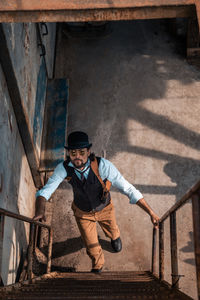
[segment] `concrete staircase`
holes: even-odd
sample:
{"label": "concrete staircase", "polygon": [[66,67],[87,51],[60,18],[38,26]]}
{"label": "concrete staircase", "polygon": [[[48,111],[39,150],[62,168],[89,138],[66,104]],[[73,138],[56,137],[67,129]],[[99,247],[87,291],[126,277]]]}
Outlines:
{"label": "concrete staircase", "polygon": [[51,273],[38,278],[33,279],[31,284],[27,282],[5,288],[0,291],[0,299],[36,300],[40,299],[41,300],[46,299],[50,300],[57,299],[61,300],[68,299],[72,300],[97,299],[121,300],[126,299],[192,299],[179,291],[171,288],[166,284],[160,281],[149,272],[136,271],[134,272],[103,272],[100,274],[86,273]]}

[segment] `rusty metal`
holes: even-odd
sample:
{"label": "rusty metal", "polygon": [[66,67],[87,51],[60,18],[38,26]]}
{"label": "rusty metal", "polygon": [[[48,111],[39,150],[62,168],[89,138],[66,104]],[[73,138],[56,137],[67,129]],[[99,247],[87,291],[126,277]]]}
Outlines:
{"label": "rusty metal", "polygon": [[199,31],[200,34],[200,1],[198,0],[196,0],[195,7],[196,5],[196,13],[198,21]]}
{"label": "rusty metal", "polygon": [[142,7],[120,8],[106,8],[96,9],[74,10],[65,10],[43,11],[11,11],[0,11],[0,22],[77,22],[100,21],[106,21],[129,20],[141,20],[150,19],[173,18],[185,18],[194,17],[195,13],[195,5],[189,5],[185,6],[168,6]]}
{"label": "rusty metal", "polygon": [[42,228],[44,227],[39,227],[38,225],[34,226],[36,227],[35,230],[35,237],[34,246],[39,248],[39,249],[41,248],[43,244],[42,240],[42,236],[41,232],[42,234]]}
{"label": "rusty metal", "polygon": [[52,229],[49,229],[49,238],[48,245],[49,243],[48,247],[48,251],[47,264],[47,268],[46,272],[49,273],[51,272],[51,264],[52,250],[53,238],[53,234]]}
{"label": "rusty metal", "polygon": [[34,250],[36,245],[36,241],[38,233],[38,227],[43,228],[41,227],[48,229],[49,234],[48,247],[48,254],[47,267],[47,271],[49,274],[51,267],[52,245],[52,231],[51,226],[45,224],[34,220],[25,216],[11,212],[7,210],[0,208],[0,214],[1,218],[5,216],[6,216],[19,220],[30,223],[29,245],[28,248],[28,259],[27,270],[28,280],[32,280],[33,274],[32,269]]}
{"label": "rusty metal", "polygon": [[82,0],[76,0],[72,1],[68,0],[56,0],[58,1],[51,0],[43,1],[37,0],[33,1],[23,0],[9,0],[11,1],[1,0],[0,11],[0,22],[76,22],[120,20],[166,18],[191,17],[197,15],[199,27],[200,30],[200,7],[199,0],[124,0],[114,0],[110,1],[104,0],[99,0],[95,1],[91,0],[86,1]]}
{"label": "rusty metal", "polygon": [[187,57],[200,57],[200,48],[188,48],[187,51]]}
{"label": "rusty metal", "polygon": [[58,1],[52,0],[43,1],[37,0],[32,1],[30,0],[1,0],[0,11],[35,11],[35,10],[39,11],[43,10],[47,11],[52,10],[79,10],[92,9],[115,8],[128,8],[135,7],[170,6],[189,5],[198,3],[199,0],[124,0],[114,0],[110,1],[104,0],[95,0],[97,1],[90,0],[84,1],[86,0],[56,0]]}
{"label": "rusty metal", "polygon": [[43,299],[68,299],[70,300],[75,299],[80,300],[85,299],[108,299],[112,300],[131,299],[172,299],[193,300],[189,296],[177,290],[170,289],[168,285],[163,282],[160,282],[156,277],[151,275],[150,272],[143,272],[138,271],[134,272],[104,272],[99,276],[89,273],[82,272],[72,273],[54,273],[48,274],[37,279],[33,279],[31,284],[25,284],[17,287],[13,286],[9,289],[3,288],[5,299]]}
{"label": "rusty metal", "polygon": [[192,203],[193,221],[193,227],[194,241],[195,255],[196,269],[197,283],[198,299],[200,299],[200,191],[199,189],[198,194],[194,194],[192,198]]}
{"label": "rusty metal", "polygon": [[30,226],[30,235],[29,239],[28,254],[28,263],[27,270],[28,276],[28,280],[31,280],[33,276],[32,268],[33,258],[34,242],[34,230],[35,232],[34,224],[31,223]]}
{"label": "rusty metal", "polygon": [[23,221],[44,227],[48,229],[52,228],[51,227],[51,226],[38,221],[34,221],[34,220],[28,217],[18,214],[14,213],[4,209],[0,208],[0,214],[10,217]]}
{"label": "rusty metal", "polygon": [[180,287],[179,286],[178,282],[179,280],[178,269],[178,265],[177,248],[177,238],[176,221],[176,212],[172,212],[174,213],[170,214],[170,238],[171,256],[171,261],[172,279],[172,286],[176,288]]}
{"label": "rusty metal", "polygon": [[164,280],[164,225],[162,221],[159,225],[159,278],[160,280]]}
{"label": "rusty metal", "polygon": [[170,216],[170,232],[171,254],[172,280],[172,286],[178,288],[178,281],[180,277],[185,275],[178,275],[178,269],[177,246],[176,222],[176,211],[182,206],[190,199],[192,198],[193,223],[194,233],[195,255],[196,264],[197,282],[198,296],[200,300],[200,181],[198,181],[178,202],[174,205],[160,218],[159,231],[159,279],[162,280],[164,279],[164,226],[163,222]]}
{"label": "rusty metal", "polygon": [[38,234],[38,229],[39,229],[38,225],[35,225],[35,235],[34,244],[34,248],[38,247],[37,246]]}
{"label": "rusty metal", "polygon": [[193,58],[200,57],[200,38],[198,21],[196,17],[192,18],[189,18],[188,21],[188,27],[187,32],[188,30],[187,39],[187,58]]}
{"label": "rusty metal", "polygon": [[175,212],[178,209],[184,204],[192,197],[194,193],[200,189],[200,181],[198,181],[184,196],[169,209],[160,219],[160,222],[162,222],[168,218],[166,217],[169,217],[171,213]]}
{"label": "rusty metal", "polygon": [[157,230],[154,226],[153,228],[152,239],[152,260],[151,271],[153,275],[155,273],[156,265],[156,246],[157,234]]}

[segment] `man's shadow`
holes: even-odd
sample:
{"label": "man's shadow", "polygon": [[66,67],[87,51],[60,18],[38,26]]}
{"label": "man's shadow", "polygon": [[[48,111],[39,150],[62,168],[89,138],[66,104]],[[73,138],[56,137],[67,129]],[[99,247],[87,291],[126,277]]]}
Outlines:
{"label": "man's shadow", "polygon": [[[83,242],[81,236],[79,237],[71,238],[61,242],[57,242],[53,243],[52,250],[52,259],[58,258],[69,254],[74,253],[80,250],[85,247]],[[111,246],[111,243],[108,241],[101,238],[99,238],[99,242],[103,250],[105,250],[109,252],[114,253],[114,251]],[[45,247],[43,247],[39,250],[45,255],[47,255],[48,251],[48,249],[46,245]]]}
{"label": "man's shadow", "polygon": [[172,182],[177,184],[176,185],[175,192],[176,197],[176,201],[179,201],[184,194],[196,183],[198,177],[199,179],[200,177],[200,161],[193,159],[185,157],[176,156],[176,158],[167,163],[164,167],[164,172],[170,177]]}
{"label": "man's shadow", "polygon": [[[184,252],[185,253],[189,253],[194,252],[194,245],[193,232],[190,231],[189,234],[189,239],[190,239],[187,243],[187,245],[181,248],[180,251]],[[184,262],[185,262],[194,266],[195,266],[195,259],[193,258],[187,258],[189,259],[185,259]]]}

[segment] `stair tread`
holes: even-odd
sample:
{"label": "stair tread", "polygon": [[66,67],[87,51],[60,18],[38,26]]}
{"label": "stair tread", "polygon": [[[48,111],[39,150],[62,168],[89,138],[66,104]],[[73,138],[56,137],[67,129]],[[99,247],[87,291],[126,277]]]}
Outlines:
{"label": "stair tread", "polygon": [[161,283],[149,272],[139,272],[103,272],[100,274],[96,274],[84,272],[70,273],[52,273],[44,276],[38,280],[36,278],[32,284],[22,284],[21,287],[16,288],[12,288],[12,290],[8,291],[4,288],[0,290],[0,296],[3,295],[3,299],[12,300],[16,299],[24,300],[22,299],[31,300],[55,299],[67,299],[84,300],[107,299],[111,300],[140,299],[191,299],[191,298],[175,290],[171,290],[168,286]]}

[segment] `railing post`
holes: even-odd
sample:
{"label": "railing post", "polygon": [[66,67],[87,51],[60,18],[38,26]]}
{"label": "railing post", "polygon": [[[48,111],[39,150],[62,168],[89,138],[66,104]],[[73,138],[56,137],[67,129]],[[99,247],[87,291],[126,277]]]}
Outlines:
{"label": "railing post", "polygon": [[28,264],[27,268],[28,280],[31,280],[32,278],[33,273],[32,272],[33,256],[34,240],[34,225],[32,222],[30,225],[30,234],[28,250]]}
{"label": "railing post", "polygon": [[192,203],[193,221],[193,227],[194,241],[195,255],[196,267],[197,285],[198,299],[200,299],[200,193],[198,194],[194,194],[192,197]]}
{"label": "railing post", "polygon": [[151,271],[153,275],[155,273],[156,261],[156,246],[157,234],[157,230],[154,226],[153,228],[152,241],[152,264]]}
{"label": "railing post", "polygon": [[164,226],[163,222],[160,222],[159,225],[159,278],[160,280],[164,280]]}
{"label": "railing post", "polygon": [[49,237],[48,246],[48,250],[47,265],[47,273],[50,273],[51,271],[51,263],[52,251],[53,235],[52,229],[47,230],[49,231]]}
{"label": "railing post", "polygon": [[177,238],[176,221],[176,212],[174,212],[170,214],[170,239],[171,257],[171,261],[172,279],[172,286],[178,288],[179,284],[178,283],[179,276],[178,273],[178,265],[177,248]]}

